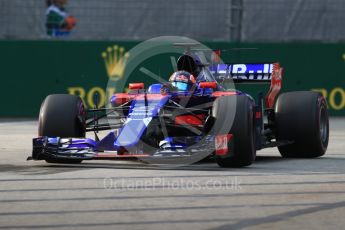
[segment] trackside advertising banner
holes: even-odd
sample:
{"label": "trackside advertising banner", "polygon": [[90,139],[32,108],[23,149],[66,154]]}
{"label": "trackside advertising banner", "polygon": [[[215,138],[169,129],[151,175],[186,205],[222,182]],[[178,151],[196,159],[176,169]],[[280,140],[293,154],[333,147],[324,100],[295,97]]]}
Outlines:
{"label": "trackside advertising banner", "polygon": [[[174,63],[176,54],[156,54],[142,60],[131,72],[128,79],[124,79],[124,75],[128,70],[127,61],[131,54],[131,48],[135,47],[140,42],[105,41],[0,41],[0,70],[1,88],[0,92],[1,102],[0,117],[37,117],[42,100],[49,94],[58,93],[66,93],[78,95],[82,98],[87,107],[103,106],[113,93],[123,90],[116,87],[107,87],[108,82],[122,82],[124,86],[130,82],[144,82],[145,86],[157,82],[157,78],[167,80],[176,67]],[[258,63],[272,63],[279,62],[284,69],[283,78],[283,91],[310,90],[321,92],[327,100],[330,114],[334,116],[345,116],[345,43],[334,44],[312,43],[277,43],[241,44],[222,42],[204,42],[209,48],[222,50],[221,57],[224,62],[233,64]],[[238,86],[242,90],[248,92],[254,96],[261,91],[265,93],[268,89],[268,85],[257,85],[249,84]],[[239,48],[257,48],[255,49],[237,49]],[[157,77],[147,77],[149,75]]]}

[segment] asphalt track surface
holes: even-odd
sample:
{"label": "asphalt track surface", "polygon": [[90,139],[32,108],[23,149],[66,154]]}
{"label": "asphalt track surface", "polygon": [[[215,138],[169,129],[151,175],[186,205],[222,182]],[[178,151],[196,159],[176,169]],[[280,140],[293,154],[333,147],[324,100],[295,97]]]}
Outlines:
{"label": "asphalt track surface", "polygon": [[77,165],[59,165],[42,162],[25,161],[31,150],[31,138],[36,135],[36,121],[0,120],[0,229],[160,229],[345,229],[345,119],[337,118],[330,121],[330,141],[327,154],[323,157],[315,159],[282,159],[276,148],[260,151],[255,163],[251,167],[235,169],[221,169],[214,163],[203,163],[171,169],[164,169],[136,162],[90,161]]}

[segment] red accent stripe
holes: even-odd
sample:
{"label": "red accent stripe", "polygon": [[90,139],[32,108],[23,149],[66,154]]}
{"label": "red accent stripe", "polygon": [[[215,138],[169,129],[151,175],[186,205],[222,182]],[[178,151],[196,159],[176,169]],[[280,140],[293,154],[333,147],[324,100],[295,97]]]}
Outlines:
{"label": "red accent stripe", "polygon": [[237,93],[235,92],[229,92],[215,91],[217,92],[213,92],[212,95],[214,97],[224,96],[228,96],[237,95]]}
{"label": "red accent stripe", "polygon": [[116,93],[115,96],[116,97],[115,102],[116,105],[121,105],[135,98],[135,95],[130,95],[126,93]]}
{"label": "red accent stripe", "polygon": [[129,89],[144,89],[144,83],[130,83],[129,85]]}
{"label": "red accent stripe", "polygon": [[99,154],[95,155],[95,158],[125,158],[134,157],[132,158],[147,157],[151,155],[147,154],[124,154],[120,155],[116,154]]}
{"label": "red accent stripe", "polygon": [[215,82],[200,82],[199,85],[200,88],[210,88],[215,89],[217,87],[217,83]]}
{"label": "red accent stripe", "polygon": [[175,124],[178,125],[186,125],[184,124],[194,125],[198,126],[203,124],[203,119],[204,121],[205,115],[203,114],[199,114],[195,116],[193,115],[187,115],[177,116],[175,119]]}
{"label": "red accent stripe", "polygon": [[[146,94],[147,101],[148,100],[160,100],[167,96],[168,95],[156,94]],[[141,95],[138,95],[136,99],[139,100],[145,100],[145,95],[143,94],[139,94]]]}

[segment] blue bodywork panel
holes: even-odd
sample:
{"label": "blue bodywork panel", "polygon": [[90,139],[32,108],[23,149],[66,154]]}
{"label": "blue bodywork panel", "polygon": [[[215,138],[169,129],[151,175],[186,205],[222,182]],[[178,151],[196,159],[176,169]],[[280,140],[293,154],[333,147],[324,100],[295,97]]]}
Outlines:
{"label": "blue bodywork panel", "polygon": [[[170,97],[170,95],[165,95],[165,96],[154,94],[147,94],[138,96],[134,101],[133,99],[129,113],[127,119],[124,125],[120,130],[119,135],[116,140],[114,144],[115,148],[126,147],[131,147],[137,144],[148,125],[152,119],[158,115],[159,111],[166,103]],[[158,96],[151,96],[156,95]]]}
{"label": "blue bodywork panel", "polygon": [[154,84],[150,85],[147,91],[148,93],[155,94],[159,94],[162,87],[162,84]]}

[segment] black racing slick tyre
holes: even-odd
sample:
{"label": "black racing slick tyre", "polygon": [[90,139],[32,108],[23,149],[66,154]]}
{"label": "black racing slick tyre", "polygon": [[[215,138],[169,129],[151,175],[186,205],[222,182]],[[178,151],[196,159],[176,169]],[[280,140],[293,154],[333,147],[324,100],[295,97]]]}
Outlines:
{"label": "black racing slick tyre", "polygon": [[254,113],[253,102],[248,96],[242,95],[236,96],[223,96],[216,99],[213,106],[212,113],[215,120],[213,128],[215,135],[226,134],[233,134],[233,139],[228,144],[228,153],[224,155],[215,155],[216,162],[222,167],[241,167],[250,165],[254,162],[256,155],[254,118],[253,113]]}
{"label": "black racing slick tyre", "polygon": [[[46,97],[41,106],[39,117],[39,125],[38,132],[39,136],[60,137],[85,137],[85,112],[83,103],[80,97],[72,95],[64,94],[54,94]],[[46,159],[47,162],[52,163],[81,163],[81,160],[67,159]]]}
{"label": "black racing slick tyre", "polygon": [[275,108],[276,136],[278,142],[290,141],[290,144],[284,145],[278,147],[279,151],[283,157],[292,158],[312,158],[324,155],[327,149],[329,138],[329,121],[326,101],[320,93],[309,91],[298,91],[281,94],[276,101]]}

